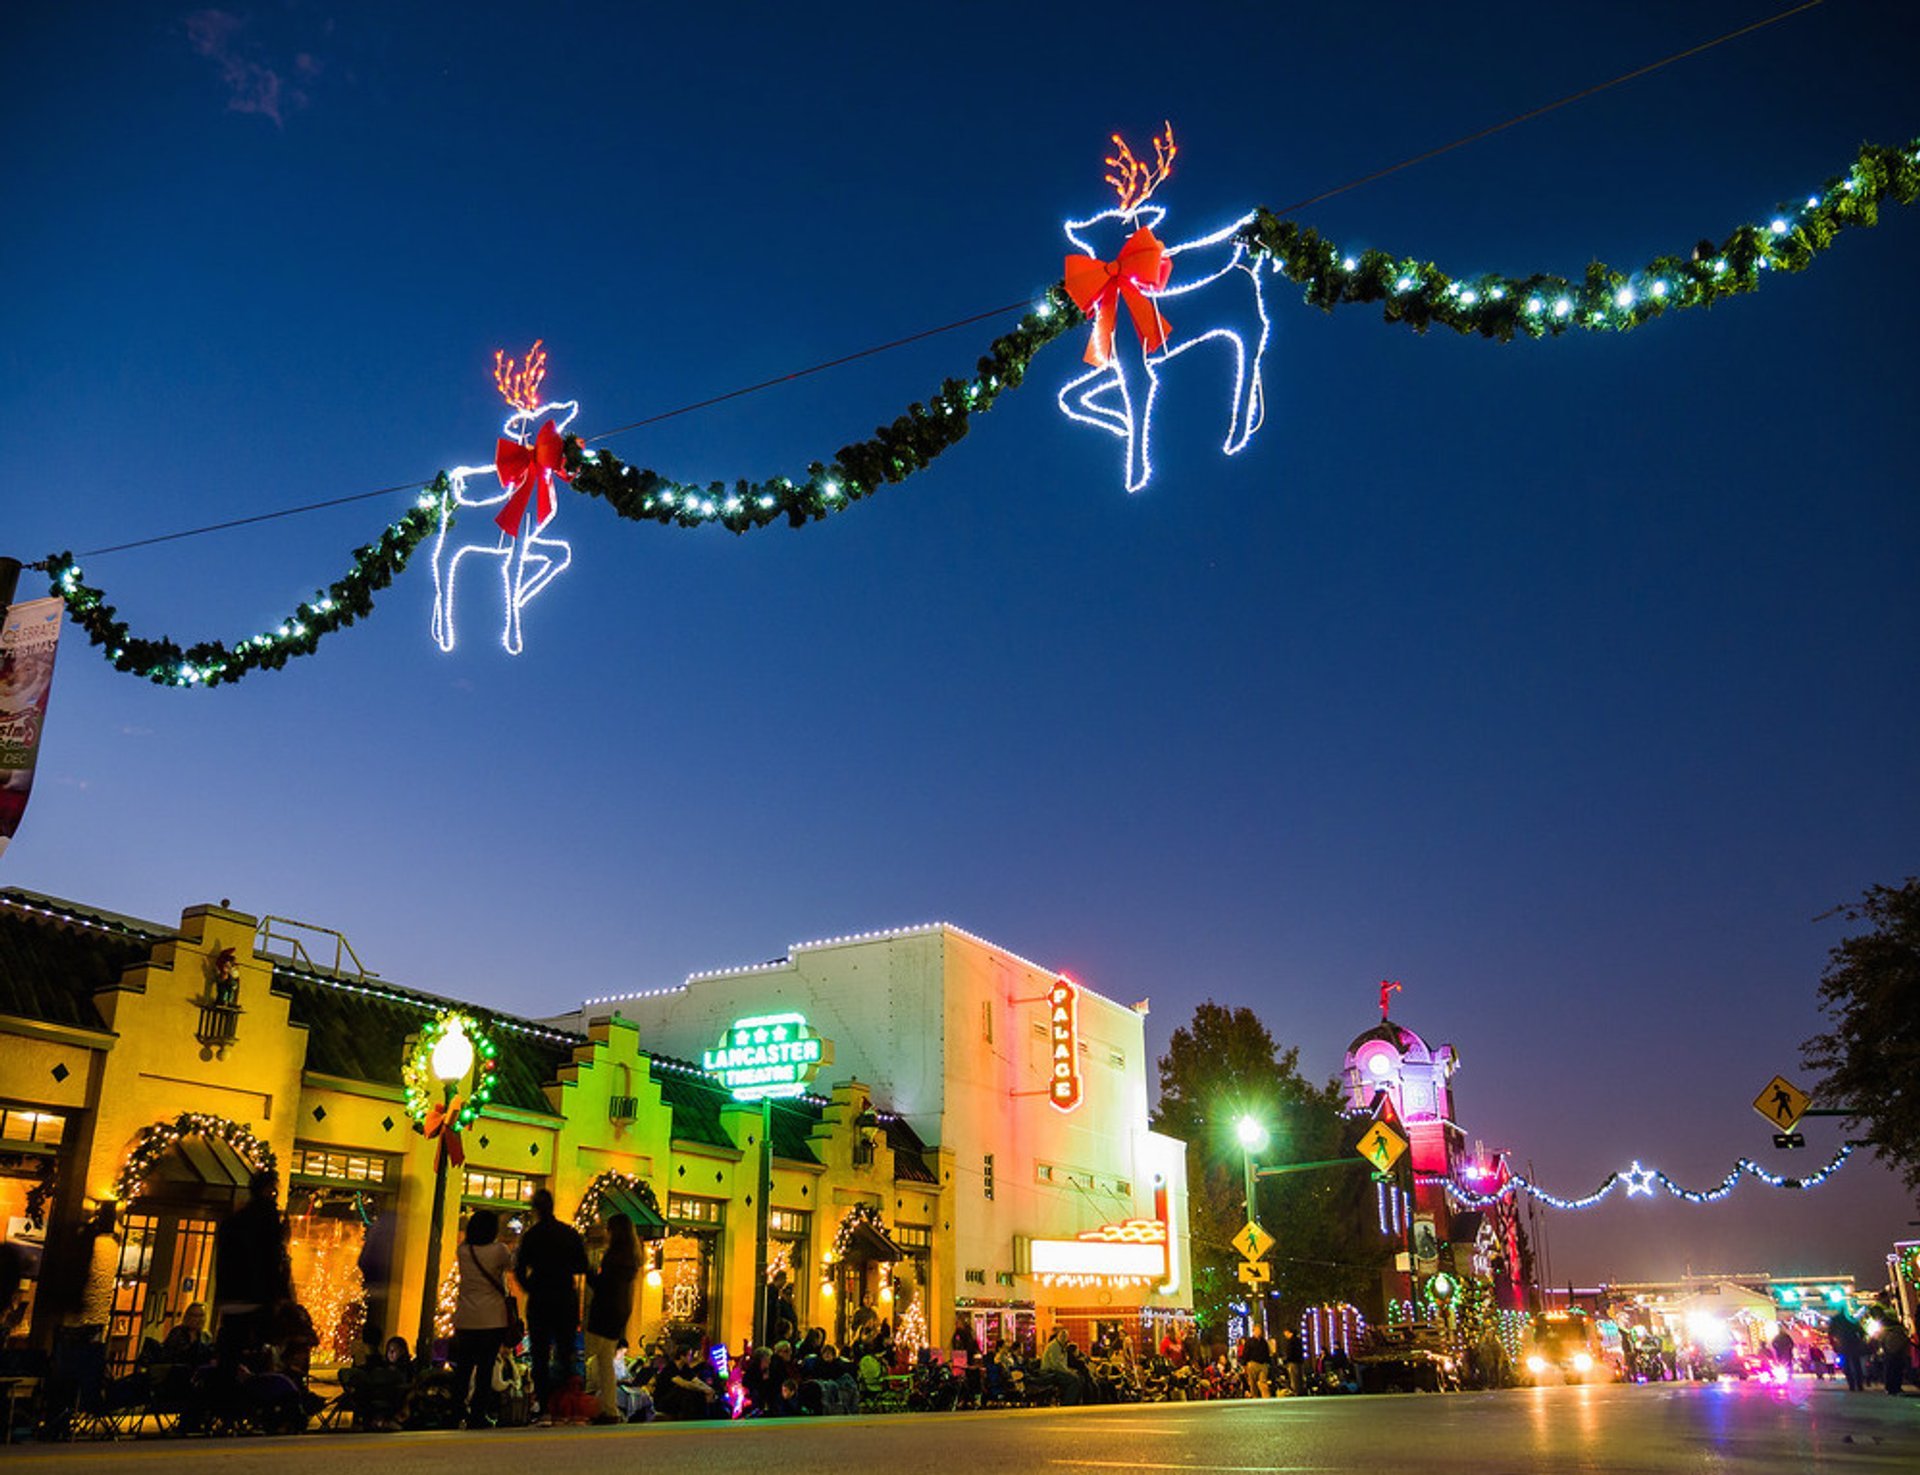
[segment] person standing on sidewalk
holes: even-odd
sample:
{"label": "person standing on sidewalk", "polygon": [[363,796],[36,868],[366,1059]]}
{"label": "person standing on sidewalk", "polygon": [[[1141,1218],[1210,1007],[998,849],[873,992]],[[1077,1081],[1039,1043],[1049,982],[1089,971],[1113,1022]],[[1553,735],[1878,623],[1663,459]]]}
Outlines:
{"label": "person standing on sidewalk", "polygon": [[512,1256],[506,1247],[498,1243],[498,1217],[492,1210],[478,1208],[469,1218],[455,1258],[458,1288],[453,1318],[452,1362],[455,1390],[466,1407],[466,1428],[488,1428],[494,1421],[497,1402],[493,1372],[513,1317],[506,1277]]}
{"label": "person standing on sidewalk", "polygon": [[1864,1385],[1864,1361],[1866,1338],[1860,1325],[1842,1309],[1834,1312],[1827,1324],[1828,1337],[1846,1380],[1849,1391],[1861,1391]]}
{"label": "person standing on sidewalk", "polygon": [[1285,1333],[1284,1348],[1284,1361],[1288,1391],[1297,1396],[1305,1394],[1305,1350],[1303,1340],[1296,1330],[1290,1329]]}
{"label": "person standing on sidewalk", "polygon": [[[575,1342],[579,1324],[579,1278],[589,1270],[581,1236],[572,1225],[556,1217],[552,1193],[544,1188],[535,1191],[531,1201],[534,1221],[520,1239],[513,1272],[527,1295],[526,1316],[532,1379],[540,1424],[551,1423],[549,1399],[556,1386],[563,1388],[576,1376]],[[556,1353],[559,1361],[557,1385],[555,1374]]]}
{"label": "person standing on sidewalk", "polygon": [[224,1379],[237,1379],[239,1367],[253,1359],[269,1341],[275,1310],[293,1299],[292,1269],[287,1246],[287,1227],[278,1205],[279,1179],[276,1170],[267,1167],[251,1174],[248,1201],[222,1221],[215,1234],[214,1283],[219,1318],[216,1334],[217,1357]]}
{"label": "person standing on sidewalk", "polygon": [[1882,1328],[1878,1336],[1886,1391],[1895,1397],[1901,1394],[1911,1359],[1912,1341],[1897,1309],[1884,1312]]}
{"label": "person standing on sidewalk", "polygon": [[585,1326],[586,1350],[596,1373],[595,1388],[600,1406],[592,1421],[596,1424],[620,1423],[619,1383],[616,1371],[616,1352],[625,1339],[632,1312],[634,1287],[640,1268],[639,1244],[632,1221],[625,1213],[615,1213],[607,1220],[608,1244],[597,1269],[586,1272],[586,1282],[592,1294]]}
{"label": "person standing on sidewalk", "polygon": [[1271,1397],[1271,1381],[1270,1372],[1272,1356],[1269,1341],[1257,1328],[1249,1331],[1242,1345],[1241,1356],[1247,1395],[1256,1398]]}

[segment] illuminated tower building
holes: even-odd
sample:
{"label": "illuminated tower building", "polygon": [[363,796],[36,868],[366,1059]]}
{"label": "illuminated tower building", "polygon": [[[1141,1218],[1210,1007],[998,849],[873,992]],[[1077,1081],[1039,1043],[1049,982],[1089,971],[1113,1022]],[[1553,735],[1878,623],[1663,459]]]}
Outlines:
{"label": "illuminated tower building", "polygon": [[[1510,1176],[1502,1153],[1489,1153],[1477,1143],[1470,1152],[1457,1118],[1452,1078],[1461,1061],[1453,1044],[1431,1046],[1418,1034],[1388,1018],[1389,995],[1398,985],[1381,985],[1381,1023],[1352,1040],[1344,1058],[1349,1112],[1379,1115],[1382,1095],[1410,1149],[1396,1176],[1401,1191],[1410,1187],[1412,1224],[1406,1227],[1409,1251],[1414,1250],[1421,1222],[1431,1220],[1438,1257],[1414,1268],[1422,1276],[1439,1267],[1459,1276],[1471,1275],[1492,1282],[1496,1304],[1504,1308],[1524,1308],[1524,1240],[1512,1195],[1483,1210],[1461,1210],[1448,1195],[1449,1182],[1478,1195],[1497,1193]],[[1397,1208],[1382,1221],[1397,1223],[1406,1216]]]}
{"label": "illuminated tower building", "polygon": [[1440,1180],[1453,1178],[1466,1156],[1463,1134],[1454,1119],[1451,1077],[1460,1062],[1452,1044],[1432,1048],[1416,1033],[1384,1017],[1379,1025],[1353,1040],[1345,1059],[1349,1111],[1371,1113],[1380,1094],[1385,1093],[1408,1141],[1415,1213],[1434,1215],[1436,1228],[1444,1241],[1449,1223],[1450,1205]]}

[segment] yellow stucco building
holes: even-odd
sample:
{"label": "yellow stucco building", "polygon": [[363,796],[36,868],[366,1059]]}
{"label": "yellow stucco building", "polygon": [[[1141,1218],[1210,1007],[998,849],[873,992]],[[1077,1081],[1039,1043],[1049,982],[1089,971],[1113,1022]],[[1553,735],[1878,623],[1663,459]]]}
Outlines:
{"label": "yellow stucco building", "polygon": [[[16,889],[0,890],[0,1229],[27,1262],[22,1332],[45,1343],[59,1324],[102,1324],[113,1359],[124,1362],[195,1300],[212,1302],[213,1229],[240,1198],[252,1166],[271,1162],[281,1173],[298,1297],[314,1316],[322,1358],[351,1356],[362,1336],[415,1335],[426,1292],[438,1145],[417,1131],[403,1084],[402,1062],[451,1010],[470,1017],[491,1049],[492,1095],[462,1136],[465,1164],[449,1169],[438,1266],[450,1265],[459,1220],[474,1206],[493,1206],[515,1230],[536,1188],[551,1189],[561,1213],[591,1230],[598,1213],[619,1206],[647,1224],[647,1268],[628,1335],[637,1345],[665,1335],[740,1344],[750,1335],[756,1303],[761,1106],[737,1101],[694,1063],[642,1048],[639,1025],[616,1004],[557,1026],[406,989],[360,971],[344,947],[320,964],[267,923],[221,904],[189,907],[173,927]],[[1025,1331],[1036,1303],[1027,1264],[986,1271],[959,1262],[993,1258],[969,1243],[957,1197],[975,1179],[852,1071],[829,1067],[811,1095],[772,1103],[768,1270],[790,1268],[800,1321],[842,1339],[862,1305],[938,1346],[975,1301],[1007,1310],[1006,1328]],[[1120,1132],[1148,1143],[1178,1179],[1124,1194],[1158,1206],[1166,1277],[1116,1276],[1117,1300],[1095,1278],[1053,1277],[1087,1305],[1184,1315],[1185,1209],[1181,1146],[1144,1135],[1144,1104]],[[1088,1238],[1091,1269],[1104,1265],[1103,1220],[1147,1222],[1143,1214],[1082,1210],[1069,1226]],[[1052,1253],[1071,1269],[1075,1235]],[[1061,1184],[1065,1200],[1087,1200],[1086,1187]]]}

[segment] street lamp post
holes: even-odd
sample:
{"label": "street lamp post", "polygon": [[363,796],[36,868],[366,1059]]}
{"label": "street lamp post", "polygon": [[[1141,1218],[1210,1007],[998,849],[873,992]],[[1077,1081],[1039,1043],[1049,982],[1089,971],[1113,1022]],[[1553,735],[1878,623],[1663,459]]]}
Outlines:
{"label": "street lamp post", "polygon": [[755,1297],[753,1321],[753,1344],[756,1349],[767,1344],[769,1333],[767,1270],[769,1255],[773,1156],[771,1138],[772,1097],[763,1096],[760,1101],[760,1124],[759,1159],[755,1203],[756,1210]]}
{"label": "street lamp post", "polygon": [[[1253,1155],[1268,1145],[1268,1133],[1263,1124],[1251,1115],[1242,1115],[1235,1123],[1236,1136],[1242,1149],[1244,1174],[1244,1192],[1247,1222],[1257,1225],[1256,1200],[1256,1172]],[[1265,1292],[1257,1287],[1249,1287],[1258,1293],[1260,1335],[1264,1338],[1267,1333],[1267,1307]]]}
{"label": "street lamp post", "polygon": [[[426,1281],[415,1349],[416,1358],[430,1355],[436,1314],[449,1147],[448,1133],[454,1130],[449,1122],[436,1139],[435,1185],[427,1247]],[[442,1088],[442,1110],[451,1106],[456,1086],[474,1069],[474,1046],[457,1020],[434,1042],[429,1065],[432,1075]]]}

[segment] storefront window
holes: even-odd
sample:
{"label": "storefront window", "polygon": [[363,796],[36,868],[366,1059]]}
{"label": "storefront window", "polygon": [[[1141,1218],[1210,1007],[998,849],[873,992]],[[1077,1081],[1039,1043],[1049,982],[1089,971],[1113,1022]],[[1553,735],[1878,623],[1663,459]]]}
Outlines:
{"label": "storefront window", "polygon": [[293,1179],[310,1179],[328,1182],[380,1184],[388,1181],[391,1169],[389,1160],[385,1155],[357,1153],[344,1150],[296,1147],[291,1157],[289,1171]]}
{"label": "storefront window", "polygon": [[[0,1147],[0,1238],[13,1248],[21,1277],[15,1298],[29,1308],[33,1302],[45,1239],[45,1224],[51,1211],[55,1168],[55,1156],[46,1150],[12,1151]],[[7,1306],[0,1306],[0,1325],[6,1324]],[[26,1312],[20,1315],[21,1330],[25,1330]]]}
{"label": "storefront window", "polygon": [[805,1211],[773,1209],[769,1213],[768,1284],[780,1270],[786,1273],[797,1319],[802,1332],[808,1328],[813,1287],[813,1280],[809,1230],[811,1215]]}
{"label": "storefront window", "polygon": [[0,1140],[51,1145],[60,1143],[64,1137],[65,1117],[60,1114],[43,1112],[29,1108],[6,1107],[0,1109]]}
{"label": "storefront window", "polygon": [[467,1168],[464,1174],[463,1200],[500,1208],[510,1209],[529,1204],[541,1181],[539,1177],[485,1169]]}
{"label": "storefront window", "polygon": [[214,1238],[218,1220],[209,1213],[180,1205],[158,1205],[129,1213],[123,1218],[108,1329],[109,1362],[114,1369],[123,1370],[133,1364],[145,1339],[162,1340],[167,1330],[180,1319],[187,1306],[197,1301],[211,1305]]}
{"label": "storefront window", "polygon": [[724,1201],[672,1195],[668,1203],[669,1234],[661,1243],[662,1311],[665,1331],[673,1337],[711,1340],[716,1322],[713,1293]]}
{"label": "storefront window", "polygon": [[316,1340],[312,1358],[315,1365],[344,1365],[355,1359],[366,1323],[369,1291],[381,1288],[366,1285],[368,1228],[382,1215],[391,1212],[391,1195],[355,1190],[294,1186],[288,1204],[289,1248],[296,1298],[312,1318]]}

